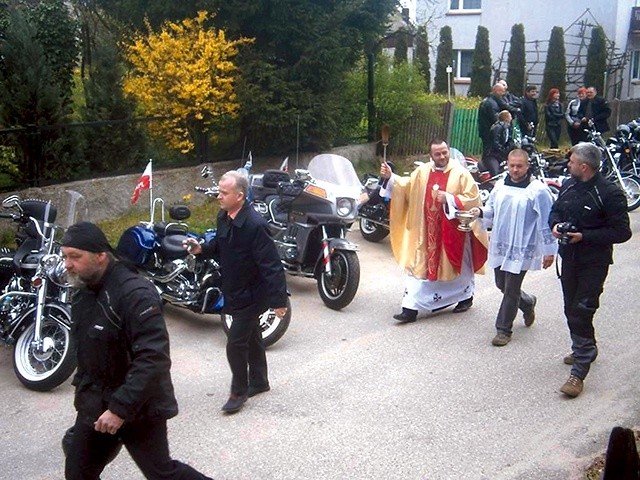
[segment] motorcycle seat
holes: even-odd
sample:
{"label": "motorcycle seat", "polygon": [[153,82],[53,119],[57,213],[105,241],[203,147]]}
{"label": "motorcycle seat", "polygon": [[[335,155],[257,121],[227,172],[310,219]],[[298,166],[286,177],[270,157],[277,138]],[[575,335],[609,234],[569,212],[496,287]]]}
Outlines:
{"label": "motorcycle seat", "polygon": [[162,254],[165,259],[174,259],[181,258],[185,257],[188,253],[183,245],[183,241],[187,239],[187,236],[183,234],[171,234],[173,235],[168,235],[163,238],[161,244]]}

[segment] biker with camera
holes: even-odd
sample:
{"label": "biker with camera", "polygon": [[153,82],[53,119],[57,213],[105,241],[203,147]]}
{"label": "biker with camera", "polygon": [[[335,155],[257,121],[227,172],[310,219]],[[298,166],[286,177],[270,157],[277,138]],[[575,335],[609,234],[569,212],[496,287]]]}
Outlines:
{"label": "biker with camera", "polygon": [[564,363],[572,365],[570,377],[561,388],[561,392],[571,397],[576,397],[582,392],[583,382],[589,371],[590,365],[596,358],[598,353],[593,324],[593,317],[599,305],[599,299],[608,273],[609,265],[613,263],[613,244],[622,243],[631,238],[631,233],[625,195],[619,187],[603,177],[599,172],[601,157],[600,150],[595,145],[582,142],[571,148],[568,166],[571,178],[563,183],[549,218],[549,223],[555,238],[559,239],[559,254],[562,260],[562,266],[560,276],[564,300],[564,312],[566,316],[572,343],[572,353],[564,358]]}

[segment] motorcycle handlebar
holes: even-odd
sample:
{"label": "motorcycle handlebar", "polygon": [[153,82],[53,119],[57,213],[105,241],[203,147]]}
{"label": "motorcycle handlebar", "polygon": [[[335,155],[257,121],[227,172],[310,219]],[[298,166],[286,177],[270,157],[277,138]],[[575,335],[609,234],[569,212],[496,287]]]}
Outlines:
{"label": "motorcycle handlebar", "polygon": [[218,195],[220,191],[216,188],[210,188],[195,186],[197,187],[194,187],[195,191],[202,193],[206,194],[205,195],[214,197]]}

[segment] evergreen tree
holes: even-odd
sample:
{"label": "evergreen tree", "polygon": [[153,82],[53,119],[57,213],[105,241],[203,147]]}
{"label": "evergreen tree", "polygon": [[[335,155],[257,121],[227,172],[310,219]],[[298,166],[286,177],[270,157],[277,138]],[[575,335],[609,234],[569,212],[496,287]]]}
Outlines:
{"label": "evergreen tree", "polygon": [[394,57],[394,65],[399,65],[403,63],[407,63],[408,59],[408,33],[406,29],[400,28],[394,35],[395,40]]}
{"label": "evergreen tree", "polygon": [[590,42],[587,54],[587,62],[584,75],[584,86],[594,86],[601,94],[604,90],[604,78],[607,67],[607,61],[606,38],[604,30],[601,26],[597,26],[592,29]]}
{"label": "evergreen tree", "polygon": [[59,138],[60,132],[56,130],[49,130],[45,133],[39,132],[38,127],[45,125],[55,125],[66,121],[60,85],[53,80],[54,73],[45,53],[44,46],[36,39],[38,33],[21,8],[11,12],[8,26],[0,40],[0,124],[5,128],[15,128],[16,132],[11,140],[19,146],[22,154],[19,169],[23,173],[22,182],[28,182],[33,186],[39,185],[41,179],[50,173],[46,166],[48,160],[63,163],[61,158],[56,159],[41,147],[43,143],[53,146]]}
{"label": "evergreen tree", "polygon": [[491,92],[491,57],[489,43],[489,33],[487,28],[482,26],[478,26],[477,31],[475,46],[472,59],[472,65],[471,82],[468,95],[473,96],[485,97]]}
{"label": "evergreen tree", "polygon": [[78,30],[76,21],[72,19],[64,0],[46,0],[38,3],[33,9],[28,9],[28,19],[36,28],[36,39],[42,46],[53,75],[52,80],[59,85],[64,104],[69,104],[71,100],[73,81],[73,73],[79,53],[77,38]]}
{"label": "evergreen tree", "polygon": [[525,84],[526,80],[526,61],[525,42],[524,25],[520,23],[513,25],[511,31],[510,46],[508,54],[507,69],[507,75],[506,80],[509,86],[510,91],[515,95],[520,96],[524,95]]}
{"label": "evergreen tree", "polygon": [[[449,66],[453,67],[453,49],[451,28],[448,26],[441,27],[439,42],[437,49],[436,66],[433,92],[435,93],[447,94],[450,90],[452,96],[454,92],[453,83],[453,74],[448,75],[445,69]],[[449,84],[449,78],[451,79]]]}
{"label": "evergreen tree", "polygon": [[415,62],[418,69],[425,81],[426,88],[426,92],[430,92],[431,74],[431,67],[429,55],[429,45],[426,27],[423,25],[418,28],[415,38]]}
{"label": "evergreen tree", "polygon": [[544,68],[542,85],[540,93],[542,99],[546,99],[548,93],[551,88],[557,88],[560,90],[561,100],[565,98],[566,88],[566,58],[563,28],[557,26],[552,29]]}
{"label": "evergreen tree", "polygon": [[103,28],[99,28],[93,48],[91,67],[88,70],[88,78],[84,79],[84,86],[86,105],[82,110],[82,117],[84,121],[97,123],[96,127],[83,129],[86,146],[84,156],[92,172],[118,171],[144,156],[144,139],[138,124],[125,121],[134,116],[135,102],[125,98],[122,89],[123,71],[121,54],[115,38]]}
{"label": "evergreen tree", "polygon": [[[270,0],[219,0],[215,22],[233,38],[240,36],[255,38],[255,42],[243,50],[237,59],[241,74],[238,86],[238,99],[240,106],[240,139],[247,139],[254,152],[268,149],[272,152],[296,148],[296,130],[300,130],[300,149],[324,149],[332,145],[335,138],[343,133],[337,129],[336,118],[345,106],[339,103],[339,93],[344,89],[347,74],[364,54],[373,54],[385,34],[390,13],[394,11],[396,0],[343,0],[339,2],[274,2]],[[352,98],[353,102],[365,103],[367,92],[363,91],[361,97]]]}

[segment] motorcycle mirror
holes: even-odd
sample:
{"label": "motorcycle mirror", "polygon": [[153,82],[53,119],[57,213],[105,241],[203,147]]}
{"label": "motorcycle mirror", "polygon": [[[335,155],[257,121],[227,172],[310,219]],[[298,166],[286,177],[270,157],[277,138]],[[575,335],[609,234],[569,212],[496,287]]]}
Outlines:
{"label": "motorcycle mirror", "polygon": [[382,145],[386,147],[389,143],[389,129],[390,129],[389,125],[386,124],[382,126],[381,134],[382,144]]}
{"label": "motorcycle mirror", "polygon": [[204,178],[209,178],[207,177],[213,173],[213,172],[210,166],[204,166],[201,170],[201,176]]}

